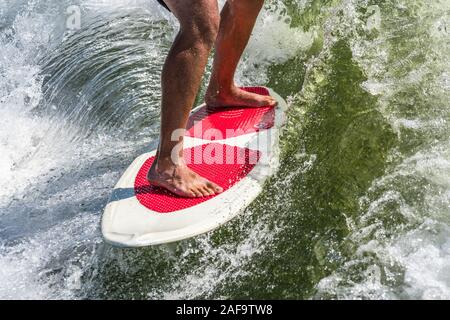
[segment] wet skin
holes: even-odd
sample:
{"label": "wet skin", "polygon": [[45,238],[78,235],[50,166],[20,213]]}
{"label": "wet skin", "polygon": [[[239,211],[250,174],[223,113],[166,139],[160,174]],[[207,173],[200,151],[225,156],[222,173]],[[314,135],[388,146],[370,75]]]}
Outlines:
{"label": "wet skin", "polygon": [[202,197],[214,195],[223,192],[222,188],[214,183],[207,180],[188,168],[184,160],[182,151],[183,135],[177,139],[172,139],[172,134],[181,128],[186,128],[189,115],[200,87],[202,78],[211,49],[215,46],[215,54],[212,74],[205,98],[205,102],[210,106],[217,107],[243,106],[252,107],[276,105],[276,101],[272,97],[259,95],[241,90],[234,84],[234,76],[238,63],[247,44],[259,13],[265,0],[228,0],[220,14],[218,4],[215,0],[164,0],[180,23],[180,30],[175,40],[164,65],[162,76],[162,95],[161,128],[160,142],[155,160],[148,173],[147,177],[150,183],[164,188],[182,197]]}

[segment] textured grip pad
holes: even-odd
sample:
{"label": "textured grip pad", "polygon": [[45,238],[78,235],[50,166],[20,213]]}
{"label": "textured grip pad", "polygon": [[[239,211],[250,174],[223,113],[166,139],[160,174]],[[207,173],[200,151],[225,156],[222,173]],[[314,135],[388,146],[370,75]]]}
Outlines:
{"label": "textured grip pad", "polygon": [[[201,176],[221,186],[225,191],[231,187],[247,175],[254,167],[259,160],[260,156],[260,152],[246,148],[242,148],[216,143],[211,143],[191,148],[184,149],[184,157],[188,163],[188,167]],[[215,196],[199,198],[186,198],[180,197],[162,188],[150,185],[146,177],[149,170],[155,158],[151,156],[143,165],[139,171],[135,180],[134,190],[137,198],[140,203],[147,208],[153,211],[161,213],[168,213],[192,207],[209,200]]]}
{"label": "textured grip pad", "polygon": [[[203,106],[189,117],[186,135],[207,140],[219,140],[238,136],[249,133],[272,128],[275,120],[275,108],[270,106],[250,107],[234,107],[214,108]],[[242,89],[246,91],[256,93],[262,95],[269,95],[268,89],[263,87],[243,87]]]}

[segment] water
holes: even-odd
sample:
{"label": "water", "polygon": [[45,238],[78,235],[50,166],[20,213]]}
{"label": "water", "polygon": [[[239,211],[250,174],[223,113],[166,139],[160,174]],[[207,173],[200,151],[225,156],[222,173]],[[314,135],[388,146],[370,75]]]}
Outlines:
{"label": "water", "polygon": [[[100,216],[114,185],[127,165],[138,155],[155,145],[158,135],[160,69],[178,27],[173,17],[151,1],[80,0],[76,1],[7,0],[0,3],[0,209],[0,298],[28,299],[115,298],[191,298],[416,299],[450,299],[450,132],[449,128],[450,52],[450,2],[445,0],[301,0],[267,1],[236,77],[239,83],[269,85],[286,97],[290,104],[289,120],[282,142],[282,161],[279,173],[271,179],[264,192],[240,217],[215,232],[173,245],[127,250],[113,248],[102,242],[99,227]],[[81,12],[80,29],[68,30],[69,8]],[[206,76],[198,101],[206,86]]]}

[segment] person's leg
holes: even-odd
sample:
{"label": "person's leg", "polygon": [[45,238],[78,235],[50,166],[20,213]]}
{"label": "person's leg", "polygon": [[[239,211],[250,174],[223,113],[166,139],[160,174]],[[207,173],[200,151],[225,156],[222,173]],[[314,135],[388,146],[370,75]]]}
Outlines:
{"label": "person's leg", "polygon": [[212,74],[209,86],[205,97],[205,101],[208,105],[216,107],[231,106],[247,106],[252,107],[270,105],[275,105],[276,101],[272,97],[258,95],[241,90],[235,86],[234,79],[235,71],[242,54],[248,42],[256,21],[258,15],[263,5],[264,0],[228,0],[222,11],[219,34],[215,46],[215,55]]}
{"label": "person's leg", "polygon": [[[160,142],[156,158],[147,176],[151,184],[163,187],[181,196],[194,197],[208,196],[223,191],[220,187],[196,174],[187,167],[182,154],[182,149],[178,148],[182,142],[183,137],[178,141],[172,141],[172,134],[177,130],[186,128],[188,118],[200,85],[209,54],[214,44],[219,26],[220,19],[217,1],[213,0],[164,0],[167,5],[180,22],[180,30],[169,53],[164,66],[162,76],[162,95],[161,128]],[[173,150],[180,151],[173,154]]]}

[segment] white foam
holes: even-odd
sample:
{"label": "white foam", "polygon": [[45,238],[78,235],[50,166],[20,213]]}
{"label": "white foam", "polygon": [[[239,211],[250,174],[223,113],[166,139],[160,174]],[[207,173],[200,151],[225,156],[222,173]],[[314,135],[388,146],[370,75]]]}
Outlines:
{"label": "white foam", "polygon": [[260,13],[248,45],[244,53],[244,57],[237,71],[237,78],[239,83],[243,85],[255,85],[255,79],[258,79],[256,84],[264,84],[267,80],[267,68],[274,64],[281,64],[296,56],[304,54],[311,46],[314,40],[317,36],[317,31],[313,28],[309,31],[305,31],[300,27],[291,27],[291,19],[287,13],[285,5],[281,2],[277,2],[276,6],[266,8]]}
{"label": "white foam", "polygon": [[[377,111],[390,123],[400,142],[407,144],[409,139],[423,139],[424,143],[418,146],[413,155],[405,155],[394,149],[389,158],[398,161],[402,158],[401,164],[389,168],[385,174],[373,182],[366,195],[360,199],[360,216],[349,219],[348,227],[351,232],[347,239],[357,246],[355,252],[346,263],[330,276],[321,280],[317,287],[320,296],[329,296],[346,299],[365,298],[394,299],[402,298],[431,299],[448,299],[450,292],[449,272],[450,214],[449,198],[450,194],[450,142],[448,134],[448,74],[450,66],[446,58],[449,42],[444,20],[448,19],[448,2],[417,3],[414,19],[399,22],[392,11],[379,10],[380,24],[376,27],[377,35],[369,38],[356,32],[356,28],[364,30],[367,18],[362,16],[358,8],[365,8],[366,1],[346,0],[337,8],[342,10],[343,15],[333,20],[332,26],[342,21],[351,22],[342,32],[349,35],[353,58],[368,78],[361,86],[378,99]],[[407,39],[411,49],[407,52],[393,50],[397,39],[402,36],[403,30],[416,31],[418,37],[427,37],[421,47],[414,46],[414,39]],[[394,10],[410,10],[411,0],[387,4]],[[427,55],[426,61],[418,62],[416,58],[422,55]],[[402,134],[406,130],[414,133],[414,138]],[[352,275],[354,269],[363,270],[362,274]],[[407,105],[412,111],[407,115],[406,109]],[[428,136],[436,137],[433,142]]]}
{"label": "white foam", "polygon": [[[90,215],[83,215],[61,223],[52,228],[14,246],[0,246],[0,288],[0,299],[69,299],[74,297],[73,289],[77,288],[77,283],[81,282],[81,275],[80,268],[86,267],[91,254],[90,247],[85,245],[87,239],[91,238],[97,228],[97,217]],[[78,254],[74,255],[69,253],[78,250]]]}
{"label": "white foam", "polygon": [[392,257],[396,257],[396,262],[405,267],[403,290],[404,296],[413,299],[450,299],[450,227],[446,224],[438,223],[432,220],[428,220],[417,229],[410,232],[400,238],[391,246],[387,248],[387,253]]}
{"label": "white foam", "polygon": [[[63,119],[34,111],[42,99],[42,78],[40,74],[39,58],[60,39],[61,32],[55,25],[65,10],[51,10],[40,13],[34,10],[36,4],[29,4],[17,15],[12,26],[0,32],[0,110],[2,114],[0,118],[0,215],[0,299],[22,299],[73,298],[80,285],[82,272],[90,267],[89,257],[101,239],[98,232],[99,216],[95,209],[84,209],[79,203],[91,203],[99,196],[107,198],[108,194],[100,189],[109,190],[117,178],[117,173],[111,169],[110,174],[97,173],[93,167],[89,180],[76,172],[91,167],[93,162],[100,159],[105,159],[127,145],[110,136],[106,139],[99,134],[83,141],[74,142],[77,128],[67,124]],[[75,181],[68,180],[65,185],[55,183],[70,175],[75,176]],[[71,106],[58,106],[65,109]]]}

